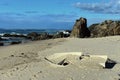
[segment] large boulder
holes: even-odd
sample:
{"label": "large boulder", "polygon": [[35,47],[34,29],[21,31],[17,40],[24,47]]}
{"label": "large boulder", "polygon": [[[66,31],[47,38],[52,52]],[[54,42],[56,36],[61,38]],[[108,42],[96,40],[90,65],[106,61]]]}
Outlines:
{"label": "large boulder", "polygon": [[87,19],[81,17],[80,19],[76,20],[76,23],[75,23],[72,31],[70,36],[72,37],[76,37],[81,38],[90,37],[90,32],[88,28],[87,27]]}
{"label": "large boulder", "polygon": [[107,36],[120,35],[120,21],[117,21],[107,20],[103,22],[98,24],[94,24],[89,27],[89,29],[91,32],[91,37],[103,37]]}

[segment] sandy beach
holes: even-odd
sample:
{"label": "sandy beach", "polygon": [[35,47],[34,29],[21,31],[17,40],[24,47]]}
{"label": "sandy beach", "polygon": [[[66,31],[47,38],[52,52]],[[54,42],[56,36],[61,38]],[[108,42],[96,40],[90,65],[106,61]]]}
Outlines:
{"label": "sandy beach", "polygon": [[[84,39],[78,38],[63,38],[46,40],[40,41],[36,41],[28,43],[16,45],[6,46],[0,47],[0,80],[119,80],[120,78],[120,36],[109,36],[111,37],[93,38],[82,38]],[[108,58],[117,63],[111,68],[104,68],[106,61]]]}

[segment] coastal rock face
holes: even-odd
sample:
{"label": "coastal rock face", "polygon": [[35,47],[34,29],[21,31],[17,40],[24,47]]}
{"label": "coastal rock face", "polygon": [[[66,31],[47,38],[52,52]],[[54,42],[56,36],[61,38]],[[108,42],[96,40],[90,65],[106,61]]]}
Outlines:
{"label": "coastal rock face", "polygon": [[89,27],[89,29],[91,32],[91,37],[103,37],[107,36],[120,35],[120,21],[117,21],[107,20],[99,24],[94,24]]}
{"label": "coastal rock face", "polygon": [[81,38],[90,37],[90,32],[88,28],[87,27],[87,19],[83,18],[79,18],[81,19],[76,20],[76,22],[74,26],[70,36],[72,37],[76,37]]}
{"label": "coastal rock face", "polygon": [[49,39],[48,35],[49,36],[47,33],[41,33],[43,34],[39,34],[36,38],[36,40],[42,40]]}
{"label": "coastal rock face", "polygon": [[33,40],[37,39],[35,38],[38,37],[38,33],[34,32],[32,32],[28,34],[27,37],[32,39]]}
{"label": "coastal rock face", "polygon": [[27,37],[32,40],[41,40],[50,39],[52,37],[48,35],[50,34],[44,33],[39,34],[35,32],[32,32],[28,34]]}

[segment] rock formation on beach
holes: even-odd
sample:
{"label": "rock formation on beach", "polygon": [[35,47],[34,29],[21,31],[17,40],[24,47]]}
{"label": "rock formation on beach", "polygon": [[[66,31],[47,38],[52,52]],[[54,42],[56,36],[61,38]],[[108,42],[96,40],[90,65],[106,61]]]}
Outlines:
{"label": "rock formation on beach", "polygon": [[31,40],[35,40],[35,39],[38,35],[38,33],[34,32],[30,32],[32,33],[27,34],[27,37],[33,39]]}
{"label": "rock formation on beach", "polygon": [[1,36],[0,39],[1,40],[2,40]]}
{"label": "rock formation on beach", "polygon": [[84,18],[81,17],[80,19],[76,20],[76,21],[71,34],[70,36],[72,37],[76,37],[81,38],[90,37],[90,32],[88,28],[87,27],[87,20],[88,19]]}
{"label": "rock formation on beach", "polygon": [[91,37],[102,37],[109,36],[120,35],[120,21],[117,21],[107,20],[103,22],[98,24],[94,24],[89,27],[89,29],[91,32]]}
{"label": "rock formation on beach", "polygon": [[49,39],[49,34],[47,33],[42,33],[40,34],[36,32],[32,32],[28,34],[27,37],[33,40],[42,40]]}
{"label": "rock formation on beach", "polygon": [[2,42],[0,42],[0,46],[3,46],[5,44]]}

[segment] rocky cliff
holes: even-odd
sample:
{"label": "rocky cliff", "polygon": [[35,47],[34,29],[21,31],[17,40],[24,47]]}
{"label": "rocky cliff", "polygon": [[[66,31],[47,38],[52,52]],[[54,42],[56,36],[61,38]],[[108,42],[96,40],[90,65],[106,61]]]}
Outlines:
{"label": "rocky cliff", "polygon": [[90,37],[90,32],[88,28],[87,27],[87,20],[88,19],[84,18],[81,17],[80,19],[76,20],[75,25],[74,23],[73,29],[70,36],[72,37],[76,37],[81,38]]}
{"label": "rocky cliff", "polygon": [[89,27],[89,29],[91,33],[91,37],[103,37],[107,36],[120,35],[120,21],[117,21],[107,20],[103,22],[98,24],[94,24]]}

